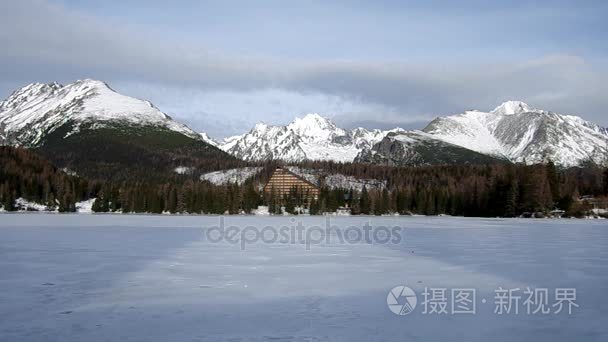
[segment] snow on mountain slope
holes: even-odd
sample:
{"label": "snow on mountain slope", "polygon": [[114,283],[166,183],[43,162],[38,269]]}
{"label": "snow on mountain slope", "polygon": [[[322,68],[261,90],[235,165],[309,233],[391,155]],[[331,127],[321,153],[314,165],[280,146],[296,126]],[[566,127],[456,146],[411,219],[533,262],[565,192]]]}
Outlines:
{"label": "snow on mountain slope", "polygon": [[462,114],[437,118],[430,123],[423,131],[432,135],[436,138],[481,153],[506,158],[514,162],[539,163],[551,160],[560,165],[569,167],[578,165],[588,160],[604,166],[608,163],[608,136],[606,129],[575,116],[557,114],[552,112],[532,108],[523,102],[509,101],[502,104],[490,112],[468,111]]}
{"label": "snow on mountain slope", "polygon": [[378,143],[374,145],[371,149],[365,149],[355,158],[355,162],[371,163],[388,165],[405,166],[437,165],[450,164],[490,163],[499,161],[499,159],[438,139],[434,135],[420,131],[401,131],[390,133]]}
{"label": "snow on mountain slope", "polygon": [[225,139],[223,144],[220,145],[220,148],[238,158],[246,160],[302,160],[306,158],[306,154],[300,145],[300,138],[292,131],[282,126],[270,126],[259,122],[251,131],[243,135]]}
{"label": "snow on mountain slope", "polygon": [[549,112],[540,112],[538,113],[522,113],[504,117],[499,123],[494,131],[494,135],[504,149],[507,156],[514,162],[540,163],[550,159],[559,165],[568,166],[576,166],[588,160],[600,165],[608,165],[608,136],[603,128],[591,123],[587,122],[576,116],[562,115]]}
{"label": "snow on mountain slope", "polygon": [[345,130],[336,126],[332,121],[317,114],[308,114],[302,118],[297,118],[286,126],[271,126],[261,123],[257,124],[250,132],[242,135],[227,138],[218,146],[223,150],[237,157],[247,160],[267,160],[274,159],[287,161],[316,160],[330,160],[344,162],[352,161],[363,148],[368,148],[381,139],[387,133],[377,130],[369,131],[363,128],[357,128],[351,131]]}
{"label": "snow on mountain slope", "polygon": [[116,92],[103,82],[89,79],[85,79],[63,86],[57,83],[46,84],[34,83],[26,86],[16,91],[8,98],[0,103],[0,135],[4,137],[4,143],[16,145],[35,146],[40,143],[43,136],[69,122],[75,126],[74,130],[67,135],[76,132],[81,124],[87,122],[94,123],[94,127],[102,127],[109,122],[118,122],[146,126],[159,126],[175,131],[196,139],[201,139],[199,134],[179,123],[160,111],[149,102],[122,95]]}
{"label": "snow on mountain slope", "polygon": [[464,147],[481,153],[498,156],[504,156],[504,152],[503,148],[492,133],[494,127],[500,119],[501,115],[497,114],[474,111],[468,111],[462,114],[438,118],[432,121],[423,131],[434,136],[436,138],[452,144]]}
{"label": "snow on mountain slope", "polygon": [[329,140],[330,141],[337,137],[343,137],[347,135],[346,131],[338,127],[332,122],[316,113],[306,115],[302,118],[296,118],[294,121],[287,125],[287,129],[292,131],[304,140],[325,141]]}
{"label": "snow on mountain slope", "polygon": [[208,134],[204,132],[200,132],[199,134],[201,139],[211,145],[217,147],[218,145],[217,141],[216,141],[212,138],[208,136]]}
{"label": "snow on mountain slope", "polygon": [[400,128],[392,129],[394,130],[384,131],[377,129],[368,130],[362,127],[358,127],[351,130],[352,141],[356,147],[360,149],[367,148],[371,148],[372,145],[382,140],[387,133],[392,132],[397,130],[401,130]]}

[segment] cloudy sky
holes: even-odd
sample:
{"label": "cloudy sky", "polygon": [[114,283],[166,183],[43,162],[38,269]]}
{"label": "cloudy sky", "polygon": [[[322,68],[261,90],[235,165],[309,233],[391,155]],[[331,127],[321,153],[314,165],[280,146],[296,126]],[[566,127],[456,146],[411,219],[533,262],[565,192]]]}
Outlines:
{"label": "cloudy sky", "polygon": [[433,117],[461,112],[468,109],[490,110],[505,100],[518,99],[538,108],[577,115],[608,127],[608,42],[608,1],[435,1],[271,1],[137,0],[103,1],[49,0],[1,0],[0,10],[0,97],[5,98],[13,90],[31,82],[70,82],[77,79],[92,78],[104,80],[120,93],[150,100],[162,110],[198,130],[217,138],[245,132],[257,121],[282,125],[305,113],[314,112],[330,117],[344,127],[388,128],[393,127],[420,128]]}

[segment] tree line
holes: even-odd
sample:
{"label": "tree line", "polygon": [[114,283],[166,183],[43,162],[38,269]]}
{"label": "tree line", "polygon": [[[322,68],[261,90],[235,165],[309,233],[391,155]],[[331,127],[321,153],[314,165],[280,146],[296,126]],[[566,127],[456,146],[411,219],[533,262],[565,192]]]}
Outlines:
{"label": "tree line", "polygon": [[[428,167],[377,169],[363,176],[376,176],[383,172],[387,186],[381,190],[363,187],[362,191],[322,186],[318,198],[312,200],[295,189],[287,195],[280,197],[272,193],[263,193],[260,189],[274,169],[274,165],[243,184],[213,185],[207,182],[190,179],[180,184],[170,183],[161,184],[129,183],[103,185],[98,194],[95,211],[149,212],[225,214],[250,213],[260,205],[268,206],[269,213],[279,214],[284,210],[295,215],[304,207],[313,215],[328,212],[334,212],[340,207],[349,206],[354,214],[380,215],[393,213],[434,215],[443,214],[462,216],[497,217],[515,217],[526,213],[545,212],[558,208],[566,211],[568,216],[581,216],[586,208],[577,200],[581,195],[608,196],[608,170],[594,167],[560,170],[551,163],[543,165],[432,166]],[[351,175],[360,177],[357,165],[352,165]]]}
{"label": "tree line", "polygon": [[68,174],[60,170],[38,154],[26,149],[0,146],[0,206],[7,211],[15,210],[15,199],[23,198],[29,201],[45,205],[50,208],[55,208],[61,212],[72,212],[76,210],[75,203],[95,196],[101,188],[102,182],[89,181],[79,177]]}
{"label": "tree line", "polygon": [[569,169],[560,169],[552,163],[533,165],[507,164],[394,167],[352,163],[304,162],[296,164],[302,168],[321,169],[328,173],[339,173],[361,179],[379,179],[387,182],[383,189],[363,187],[362,191],[334,188],[321,184],[319,197],[313,200],[296,189],[284,197],[262,192],[261,187],[280,163],[276,162],[259,163],[263,171],[241,184],[215,185],[199,179],[197,174],[177,176],[173,174],[159,180],[142,180],[137,177],[122,181],[89,180],[65,173],[32,151],[20,148],[0,147],[0,205],[6,210],[15,210],[14,201],[20,197],[65,212],[76,211],[76,202],[96,197],[93,207],[94,212],[223,214],[250,213],[261,205],[267,206],[270,213],[279,213],[284,210],[295,214],[306,208],[312,214],[336,211],[339,207],[348,205],[354,214],[382,215],[391,213],[436,215],[445,214],[462,216],[511,217],[533,212],[545,212],[558,208],[566,211],[568,216],[580,216],[587,208],[578,199],[581,195],[608,196],[608,169],[592,165]]}

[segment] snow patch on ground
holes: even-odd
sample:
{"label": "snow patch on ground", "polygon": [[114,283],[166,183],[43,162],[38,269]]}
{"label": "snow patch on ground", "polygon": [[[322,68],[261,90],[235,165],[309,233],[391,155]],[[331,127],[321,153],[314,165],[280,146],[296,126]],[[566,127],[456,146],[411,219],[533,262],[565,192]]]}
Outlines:
{"label": "snow patch on ground", "polygon": [[384,181],[373,179],[359,179],[352,176],[348,176],[340,174],[333,174],[329,175],[325,178],[325,182],[329,188],[334,189],[338,188],[341,189],[352,189],[360,192],[364,187],[368,190],[382,190],[386,188],[386,181]]}
{"label": "snow patch on ground", "polygon": [[286,168],[291,172],[313,184],[318,185],[319,185],[319,181],[320,177],[322,174],[322,170],[314,169],[307,169],[294,166],[287,166]]}
{"label": "snow patch on ground", "polygon": [[367,190],[383,190],[386,186],[386,181],[382,181],[374,179],[361,179],[341,174],[327,174],[327,172],[321,169],[309,169],[292,166],[287,166],[287,169],[291,172],[314,184],[325,186],[331,189],[352,189],[357,191],[361,191],[365,185]]}
{"label": "snow patch on ground", "polygon": [[[44,212],[58,212],[57,206],[49,208],[47,205],[34,202],[21,197],[15,200],[14,204],[16,211],[21,212],[29,212],[33,211]],[[92,208],[95,198],[92,198],[87,200],[78,202],[75,203],[76,211],[78,213],[92,213]],[[4,208],[0,206],[0,212],[7,212]]]}
{"label": "snow patch on ground", "polygon": [[257,215],[263,216],[267,216],[270,215],[268,206],[258,206],[258,208],[252,211],[252,214]]}
{"label": "snow patch on ground", "polygon": [[243,168],[239,168],[224,170],[217,171],[208,173],[201,175],[200,179],[208,181],[216,185],[221,185],[230,183],[234,183],[241,184],[261,171],[262,167],[245,167]]}
{"label": "snow patch on ground", "polygon": [[183,166],[179,166],[174,169],[174,172],[181,175],[185,174],[189,174],[193,172],[193,168],[191,167]]}
{"label": "snow patch on ground", "polygon": [[20,197],[21,198],[16,199],[14,204],[18,211],[47,211],[48,207],[45,205],[30,201]]}
{"label": "snow patch on ground", "polygon": [[92,207],[96,199],[97,198],[92,198],[87,200],[78,202],[75,204],[76,210],[79,213],[92,213]]}
{"label": "snow patch on ground", "polygon": [[62,168],[61,171],[62,171],[66,174],[70,176],[78,176],[78,174],[74,171],[68,168]]}

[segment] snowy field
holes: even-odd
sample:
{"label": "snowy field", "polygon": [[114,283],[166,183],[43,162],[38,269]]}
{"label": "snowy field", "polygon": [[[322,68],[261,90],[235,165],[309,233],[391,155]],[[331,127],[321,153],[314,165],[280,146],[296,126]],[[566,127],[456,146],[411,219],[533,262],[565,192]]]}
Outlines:
{"label": "snowy field", "polygon": [[[341,243],[337,241],[312,245],[309,250],[297,243],[252,243],[241,249],[239,244],[211,242],[205,237],[204,228],[218,224],[218,217],[170,216],[23,214],[1,214],[0,219],[0,341],[449,341],[608,341],[608,223],[604,220],[563,220],[483,219],[407,217],[333,217],[331,223],[343,228],[371,221],[372,226],[402,227],[402,241],[397,244]],[[527,313],[523,303],[527,296],[520,292],[519,313],[496,313],[496,289],[527,289],[548,289],[550,313]],[[413,288],[417,296],[417,305],[409,315],[395,315],[387,306],[388,292],[399,284]],[[476,313],[460,314],[451,312],[451,289],[475,289]],[[237,226],[293,225],[289,217],[227,217],[225,224]],[[448,302],[436,299],[436,303],[447,303],[447,313],[424,313],[424,288],[447,289]],[[576,289],[576,306],[570,315],[565,308],[557,315],[553,306],[555,288]],[[304,226],[325,224],[322,217],[302,217]]]}

